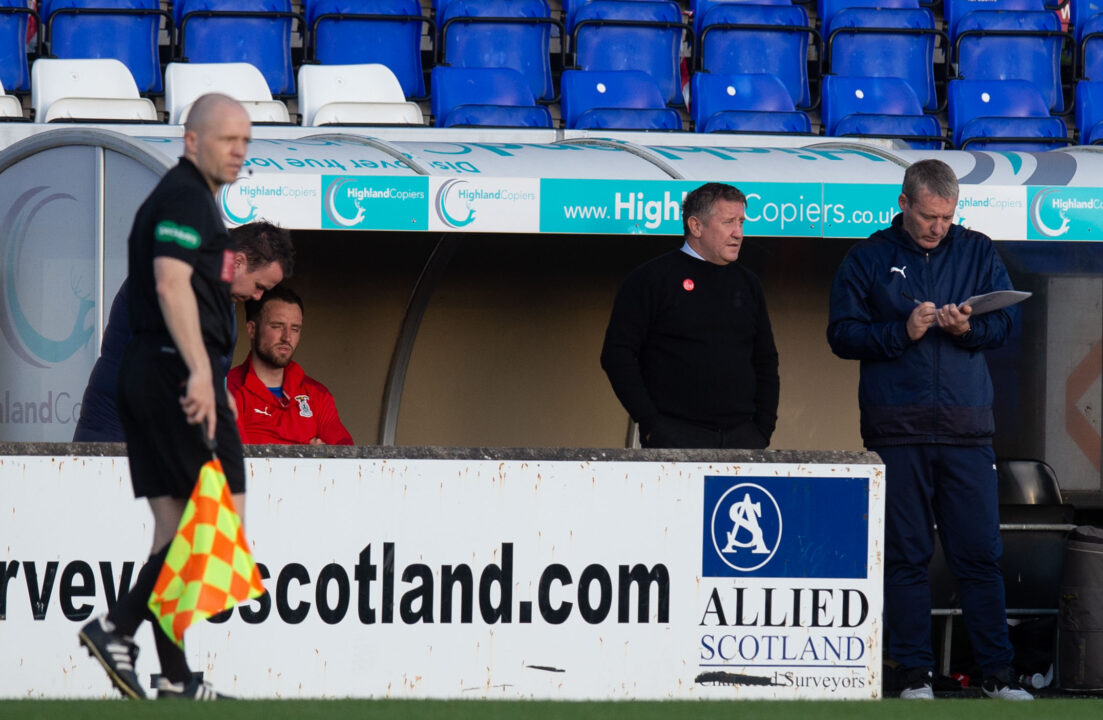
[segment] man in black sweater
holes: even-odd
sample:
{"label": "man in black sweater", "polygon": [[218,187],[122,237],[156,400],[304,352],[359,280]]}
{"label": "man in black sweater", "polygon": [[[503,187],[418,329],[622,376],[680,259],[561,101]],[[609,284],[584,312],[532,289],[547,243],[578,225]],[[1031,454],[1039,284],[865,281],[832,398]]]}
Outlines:
{"label": "man in black sweater", "polygon": [[709,182],[688,194],[682,207],[685,245],[643,264],[627,277],[615,300],[600,360],[619,400],[639,425],[642,446],[649,447],[761,449],[767,447],[776,425],[779,391],[778,358],[762,288],[757,276],[736,263],[743,240],[746,198],[735,186]]}

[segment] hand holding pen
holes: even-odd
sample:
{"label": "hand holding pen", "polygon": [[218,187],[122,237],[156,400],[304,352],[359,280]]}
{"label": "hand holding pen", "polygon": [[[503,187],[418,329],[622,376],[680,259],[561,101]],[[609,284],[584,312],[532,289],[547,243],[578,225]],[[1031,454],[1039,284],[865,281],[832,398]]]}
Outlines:
{"label": "hand holding pen", "polygon": [[950,303],[938,309],[931,301],[921,301],[905,292],[901,294],[916,305],[907,320],[907,332],[913,342],[921,339],[928,329],[935,324],[945,331],[956,336],[964,334],[971,329],[969,319],[972,309],[967,305],[958,306],[954,303]]}

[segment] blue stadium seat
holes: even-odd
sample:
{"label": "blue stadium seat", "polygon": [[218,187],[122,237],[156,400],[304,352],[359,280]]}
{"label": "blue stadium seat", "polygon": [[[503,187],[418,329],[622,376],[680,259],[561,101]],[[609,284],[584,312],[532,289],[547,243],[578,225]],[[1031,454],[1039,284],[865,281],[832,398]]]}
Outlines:
{"label": "blue stadium seat", "polygon": [[46,37],[50,56],[62,59],[91,59],[110,58],[120,60],[130,70],[140,93],[160,93],[163,89],[159,50],[159,35],[162,17],[171,42],[173,27],[172,19],[168,12],[161,10],[159,0],[43,0],[42,15],[46,23]]}
{"label": "blue stadium seat", "polygon": [[[550,102],[556,95],[551,73],[550,42],[553,27],[563,28],[558,21],[552,20],[546,0],[450,0],[439,8],[436,21],[440,31],[440,63],[455,67],[502,67],[517,70],[526,78],[535,97]],[[566,54],[562,51],[560,66]]]}
{"label": "blue stadium seat", "polygon": [[179,60],[202,63],[248,62],[262,71],[274,96],[287,96],[295,93],[295,83],[291,57],[291,33],[294,20],[300,19],[300,33],[305,20],[292,12],[290,0],[180,0],[174,4],[174,16],[179,30]]}
{"label": "blue stadium seat", "polygon": [[664,97],[650,74],[637,70],[599,71],[567,70],[561,76],[561,109],[565,127],[571,129],[682,130],[681,117],[677,111],[666,106]]}
{"label": "blue stadium seat", "polygon": [[832,24],[836,15],[852,9],[913,9],[919,7],[918,0],[817,0],[817,17],[821,26],[821,31],[825,38],[830,34]]}
{"label": "blue stadium seat", "polygon": [[348,65],[378,63],[387,66],[397,77],[406,97],[426,98],[421,48],[423,23],[429,25],[429,37],[435,37],[434,24],[422,15],[419,0],[305,0],[304,8],[309,35],[308,58],[325,65]]}
{"label": "blue stadium seat", "polygon": [[1078,76],[1083,79],[1098,81],[1103,81],[1103,12],[1090,17],[1077,28],[1079,35],[1079,61]]}
{"label": "blue stadium seat", "polygon": [[641,70],[647,73],[655,80],[666,104],[684,106],[680,68],[680,51],[684,28],[679,5],[671,0],[592,0],[573,11],[568,20],[567,30],[571,35],[575,67],[582,70],[601,71]]}
{"label": "blue stadium seat", "polygon": [[811,133],[811,124],[807,114],[796,110],[788,91],[776,76],[763,74],[741,75],[719,75],[707,73],[695,73],[691,79],[691,106],[696,132]]}
{"label": "blue stadium seat", "polygon": [[580,7],[591,0],[561,0],[561,7],[562,17],[565,24],[569,23],[570,15]]}
{"label": "blue stadium seat", "polygon": [[[712,8],[717,5],[730,4],[734,2],[741,2],[746,4],[765,5],[774,5],[789,6],[795,4],[792,0],[690,0],[689,7],[693,17],[693,30],[695,46],[699,42],[705,17]],[[693,53],[697,52],[696,46]]]}
{"label": "blue stadium seat", "polygon": [[821,43],[820,36],[809,24],[806,11],[798,6],[731,3],[715,3],[701,20],[698,52],[699,70],[719,74],[772,74],[778,76],[788,89],[797,108],[814,107],[809,86],[808,65],[809,36],[818,47]]}
{"label": "blue stadium seat", "polygon": [[[0,0],[0,84],[9,92],[26,92],[30,90],[31,80],[28,59],[28,52],[26,35],[30,18],[38,18],[38,14],[27,6],[26,0]],[[40,19],[37,24],[40,32],[42,27]]]}
{"label": "blue stadium seat", "polygon": [[[580,8],[594,0],[561,0],[560,4],[561,8],[561,12],[564,23],[567,27],[568,31],[573,27],[571,16]],[[625,1],[646,2],[652,2],[655,0],[627,0]],[[713,2],[718,1],[730,2],[734,0],[709,0]],[[451,0],[441,0],[447,2]]]}
{"label": "blue stadium seat", "polygon": [[822,91],[822,119],[826,136],[887,137],[905,139],[913,149],[942,149],[944,142],[938,118],[923,113],[923,108],[911,85],[899,77],[852,77],[831,75],[824,77]]}
{"label": "blue stadium seat", "polygon": [[1103,13],[1103,0],[1069,0],[1069,27],[1074,29],[1076,41],[1079,42],[1082,35],[1081,28],[1089,19],[1096,15]]}
{"label": "blue stadium seat", "polygon": [[952,43],[956,40],[958,32],[958,25],[963,18],[974,12],[1039,12],[1047,10],[1047,0],[943,0],[943,13],[946,23],[946,29]]}
{"label": "blue stadium seat", "polygon": [[1079,142],[1082,146],[1103,143],[1103,81],[1091,82],[1082,80],[1077,84],[1075,102],[1077,127],[1079,131]]}
{"label": "blue stadium seat", "polygon": [[1021,80],[952,80],[949,84],[949,119],[954,144],[956,148],[1038,151],[1069,144],[1065,123],[1061,118],[1050,116],[1044,97],[1031,83]]}
{"label": "blue stadium seat", "polygon": [[957,64],[959,78],[969,80],[995,80],[1016,79],[1027,80],[1037,87],[1052,111],[1061,112],[1065,106],[1060,72],[1061,56],[1064,43],[1071,40],[1071,35],[1061,31],[1059,18],[1051,11],[1028,11],[976,10],[961,17],[955,26],[953,62]]}
{"label": "blue stadium seat", "polygon": [[437,65],[431,73],[431,108],[437,127],[468,126],[486,126],[552,128],[552,118],[547,106],[537,105],[526,79],[518,71],[508,68],[460,68]]}
{"label": "blue stadium seat", "polygon": [[947,36],[936,29],[934,17],[929,9],[920,7],[917,0],[820,0],[821,31],[826,42],[827,72],[844,76],[897,77],[905,79],[912,87],[926,110],[935,110],[940,107],[935,82],[934,63],[936,39],[941,38],[945,61],[949,60],[949,45]]}

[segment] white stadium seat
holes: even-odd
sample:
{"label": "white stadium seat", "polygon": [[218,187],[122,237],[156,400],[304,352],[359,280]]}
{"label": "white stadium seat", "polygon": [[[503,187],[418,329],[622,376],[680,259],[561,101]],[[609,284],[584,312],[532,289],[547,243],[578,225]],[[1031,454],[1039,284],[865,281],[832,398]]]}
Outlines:
{"label": "white stadium seat", "polygon": [[285,103],[273,99],[268,84],[260,70],[248,63],[170,63],[165,70],[165,107],[171,124],[181,124],[185,122],[189,111],[194,101],[204,94],[215,92],[225,94],[241,102],[253,123],[290,123],[290,117]]}
{"label": "white stadium seat", "polygon": [[135,80],[126,66],[117,59],[39,59],[32,64],[31,103],[36,123],[70,120],[103,120],[153,122],[158,120],[155,107],[149,99],[140,97]]}
{"label": "white stadium seat", "polygon": [[6,94],[3,87],[2,83],[0,83],[0,118],[9,119],[20,119],[24,117],[21,103],[18,98]]}
{"label": "white stadium seat", "polygon": [[298,101],[303,126],[371,124],[425,124],[422,112],[416,103],[408,102],[394,73],[383,64],[357,64],[353,65],[302,65],[298,75]]}

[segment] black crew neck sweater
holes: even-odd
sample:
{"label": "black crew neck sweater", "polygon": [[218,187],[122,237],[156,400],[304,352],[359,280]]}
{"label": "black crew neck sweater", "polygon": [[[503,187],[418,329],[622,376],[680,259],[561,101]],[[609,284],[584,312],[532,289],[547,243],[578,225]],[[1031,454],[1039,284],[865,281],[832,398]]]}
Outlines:
{"label": "black crew neck sweater", "polygon": [[640,266],[627,277],[616,297],[600,360],[617,396],[633,418],[644,427],[663,414],[712,428],[729,428],[751,419],[768,440],[776,425],[779,391],[778,358],[762,288],[757,276],[737,263],[721,266],[692,257],[679,249],[666,253]]}

